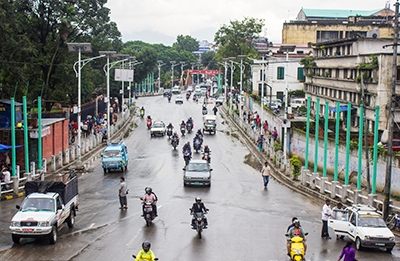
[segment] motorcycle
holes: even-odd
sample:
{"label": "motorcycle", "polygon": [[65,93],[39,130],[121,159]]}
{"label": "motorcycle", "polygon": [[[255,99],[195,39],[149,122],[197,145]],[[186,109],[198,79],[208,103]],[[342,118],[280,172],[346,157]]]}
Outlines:
{"label": "motorcycle", "polygon": [[[293,236],[295,237],[291,238],[290,257],[292,261],[303,261],[305,260],[304,255],[305,255],[305,251],[303,242],[303,238],[302,238],[298,236]],[[288,237],[288,234],[286,234],[284,235]],[[308,235],[308,233],[305,233],[305,235]]]}
{"label": "motorcycle", "polygon": [[386,222],[387,226],[390,230],[392,230],[396,228],[399,228],[400,230],[400,219],[397,213],[392,214],[394,215],[389,215]]}
{"label": "motorcycle", "polygon": [[176,150],[176,146],[177,147],[179,143],[179,140],[176,136],[172,138],[171,145],[173,146],[174,150]]}
{"label": "motorcycle", "polygon": [[210,156],[210,152],[203,152],[203,154],[202,159],[205,160],[209,163],[210,163],[211,157]]}
{"label": "motorcycle", "polygon": [[148,118],[147,121],[147,128],[150,129],[151,129],[152,123],[152,122],[151,118]]}
{"label": "motorcycle", "polygon": [[168,102],[171,102],[171,96],[168,96]]}
{"label": "motorcycle", "polygon": [[141,109],[140,112],[140,116],[143,120],[144,117],[145,111]]}
{"label": "motorcycle", "polygon": [[168,138],[169,140],[172,135],[172,128],[167,128],[167,133],[166,131]]}
{"label": "motorcycle", "polygon": [[[203,228],[204,229],[206,229],[204,219],[205,221],[205,214],[202,212],[197,212],[193,214],[194,222],[194,227],[191,229],[195,229],[198,235],[198,238],[201,239],[202,237]],[[207,211],[209,211],[208,208]],[[190,210],[191,212],[191,209]]]}
{"label": "motorcycle", "polygon": [[149,227],[151,222],[156,218],[156,217],[153,210],[153,203],[150,201],[148,201],[143,203],[144,205],[144,216],[143,216],[146,222],[146,226]]}
{"label": "motorcycle", "polygon": [[191,123],[187,123],[186,128],[188,133],[191,133],[193,128],[193,124]]}
{"label": "motorcycle", "polygon": [[[159,260],[159,258],[157,257],[155,258],[153,259],[155,260]],[[136,256],[134,255],[131,256],[135,259],[136,259]]]}
{"label": "motorcycle", "polygon": [[198,153],[199,150],[201,150],[201,140],[199,139],[195,139],[193,143],[193,146],[196,153]]}
{"label": "motorcycle", "polygon": [[203,115],[206,115],[208,113],[207,108],[203,107],[202,112]]}
{"label": "motorcycle", "polygon": [[190,93],[187,93],[186,96],[186,100],[188,101],[190,97]]}
{"label": "motorcycle", "polygon": [[182,125],[180,128],[182,136],[186,135],[185,134],[185,126]]}
{"label": "motorcycle", "polygon": [[191,158],[191,155],[189,151],[187,150],[185,150],[183,154],[183,157],[185,162],[185,166],[188,165],[189,162]]}

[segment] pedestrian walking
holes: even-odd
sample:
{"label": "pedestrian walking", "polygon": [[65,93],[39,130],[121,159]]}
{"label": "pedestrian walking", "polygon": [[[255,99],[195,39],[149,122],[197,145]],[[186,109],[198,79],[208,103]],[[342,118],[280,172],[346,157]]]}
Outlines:
{"label": "pedestrian walking", "polygon": [[249,111],[247,115],[247,119],[249,125],[251,122],[251,117],[252,113],[249,109]]}
{"label": "pedestrian walking", "polygon": [[218,111],[218,110],[216,106],[215,105],[213,109],[212,109],[214,113],[214,115],[216,115]]}
{"label": "pedestrian walking", "polygon": [[128,208],[127,203],[127,192],[128,194],[127,185],[124,177],[120,177],[120,186],[118,194],[120,203],[120,208],[118,209],[126,209]]}
{"label": "pedestrian walking", "polygon": [[263,178],[264,184],[264,188],[266,189],[268,185],[269,182],[271,169],[270,166],[269,167],[267,160],[264,164],[264,165],[261,170],[261,173]]}
{"label": "pedestrian walking", "polygon": [[272,132],[271,135],[273,139],[274,142],[276,142],[278,135],[278,133],[276,127],[274,127]]}
{"label": "pedestrian walking", "polygon": [[321,217],[323,225],[322,228],[321,236],[322,238],[331,239],[330,235],[329,237],[328,224],[328,220],[331,216],[332,215],[332,211],[330,207],[330,199],[326,199],[325,203],[322,208]]}
{"label": "pedestrian walking", "polygon": [[247,116],[247,115],[246,111],[243,111],[243,121],[246,122]]}
{"label": "pedestrian walking", "polygon": [[269,128],[268,123],[266,119],[263,123],[263,130],[265,135],[268,131],[268,126]]}
{"label": "pedestrian walking", "polygon": [[352,241],[348,241],[342,251],[338,259],[338,261],[339,261],[344,257],[343,261],[357,261],[357,259],[355,257],[355,250],[353,246],[353,242]]}
{"label": "pedestrian walking", "polygon": [[263,134],[260,134],[260,135],[257,140],[257,144],[259,151],[262,151],[263,150],[263,146],[264,140]]}

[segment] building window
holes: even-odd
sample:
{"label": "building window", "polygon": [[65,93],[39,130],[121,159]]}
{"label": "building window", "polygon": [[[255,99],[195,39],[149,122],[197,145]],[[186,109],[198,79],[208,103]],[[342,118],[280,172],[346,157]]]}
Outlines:
{"label": "building window", "polygon": [[284,67],[277,67],[277,79],[279,80],[283,80],[284,78],[285,71]]}
{"label": "building window", "polygon": [[258,87],[258,93],[261,98],[261,96],[266,97],[267,95],[267,86],[264,82],[264,89],[262,93],[262,84],[259,84]]}
{"label": "building window", "polygon": [[264,80],[265,81],[266,80],[265,69],[264,71],[264,75],[263,74],[263,69],[262,71],[261,69],[259,75],[260,75],[259,80],[262,81],[263,81],[262,76],[262,74],[264,76]]}
{"label": "building window", "polygon": [[297,70],[297,79],[300,81],[305,81],[304,70],[304,68],[302,67],[298,67]]}

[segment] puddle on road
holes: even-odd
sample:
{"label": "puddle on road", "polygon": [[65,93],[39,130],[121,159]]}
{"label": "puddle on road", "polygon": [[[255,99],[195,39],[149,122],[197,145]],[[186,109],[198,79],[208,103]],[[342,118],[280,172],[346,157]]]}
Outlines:
{"label": "puddle on road", "polygon": [[251,153],[245,155],[244,163],[248,165],[254,169],[258,171],[261,169],[262,165],[255,156]]}

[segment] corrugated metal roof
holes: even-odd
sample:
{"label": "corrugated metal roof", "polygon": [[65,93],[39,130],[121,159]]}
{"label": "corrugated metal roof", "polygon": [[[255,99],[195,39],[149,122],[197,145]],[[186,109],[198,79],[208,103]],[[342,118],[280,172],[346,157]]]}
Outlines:
{"label": "corrugated metal roof", "polygon": [[324,9],[305,9],[303,8],[302,10],[308,18],[309,17],[332,18],[347,18],[350,16],[371,16],[376,13],[382,10],[383,9],[369,10],[344,10]]}

